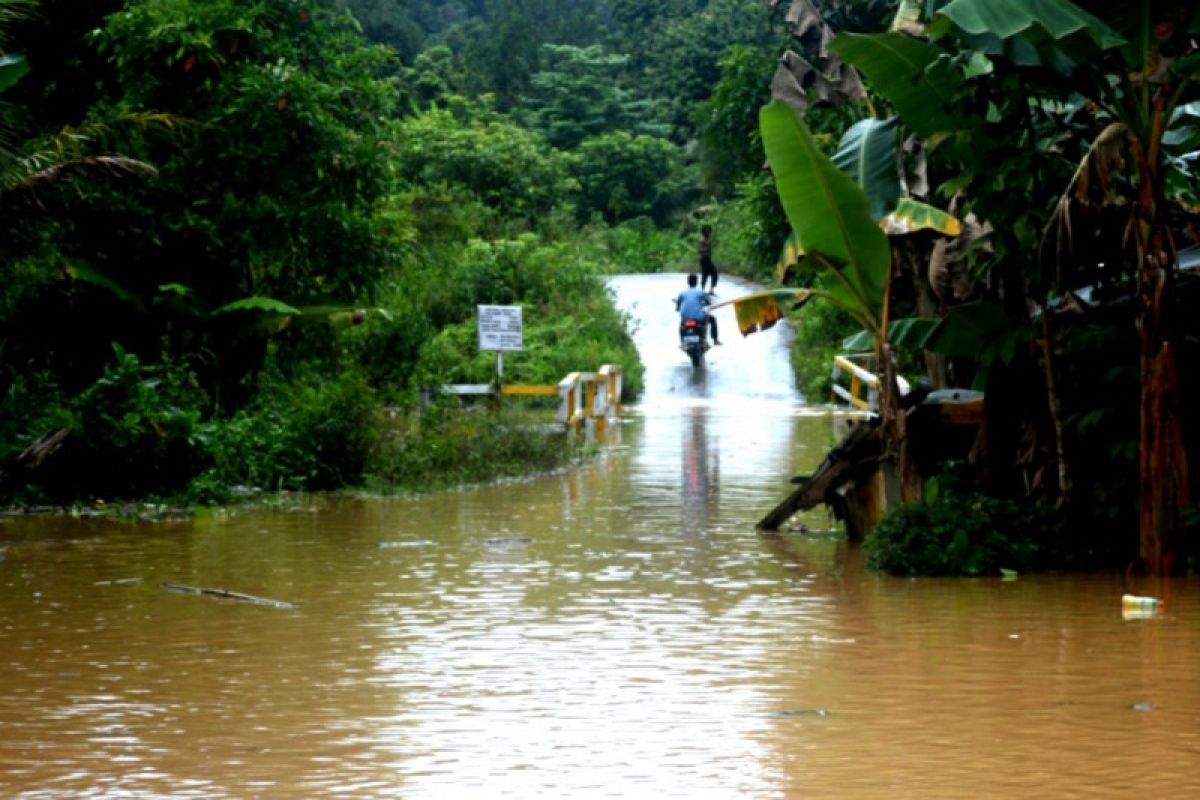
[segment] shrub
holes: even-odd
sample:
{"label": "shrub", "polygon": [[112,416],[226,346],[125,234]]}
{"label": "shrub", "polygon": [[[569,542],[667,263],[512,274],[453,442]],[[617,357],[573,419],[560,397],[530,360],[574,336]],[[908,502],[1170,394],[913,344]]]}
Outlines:
{"label": "shrub", "polygon": [[903,504],[888,510],[864,543],[868,567],[893,574],[913,576],[994,575],[1003,569],[1025,572],[1045,569],[1057,564],[1061,557],[1062,526],[1050,510],[1024,502],[985,496],[968,488],[961,474],[952,468],[926,483],[926,504]]}
{"label": "shrub", "polygon": [[[114,342],[111,346],[116,361],[105,366],[102,376],[72,399],[53,392],[53,383],[48,378],[22,385],[34,395],[8,398],[14,409],[20,405],[23,429],[18,435],[9,434],[5,449],[18,451],[39,436],[63,427],[72,432],[61,448],[36,472],[37,487],[17,487],[15,500],[64,502],[97,497],[107,499],[164,494],[180,489],[200,465],[200,454],[195,436],[204,398],[188,368],[172,361],[145,366],[137,356]],[[39,397],[48,405],[35,409]]]}
{"label": "shrub", "polygon": [[377,406],[373,392],[360,376],[352,372],[328,380],[317,375],[289,382],[268,378],[252,405],[228,419],[213,420],[201,425],[198,435],[211,466],[189,486],[189,498],[198,503],[226,500],[232,487],[240,486],[270,490],[317,490],[337,488],[361,481],[367,459],[375,438]]}
{"label": "shrub", "polygon": [[653,273],[695,269],[695,244],[676,231],[660,229],[648,217],[640,217],[614,226],[598,223],[585,227],[581,240],[589,258],[606,274]]}

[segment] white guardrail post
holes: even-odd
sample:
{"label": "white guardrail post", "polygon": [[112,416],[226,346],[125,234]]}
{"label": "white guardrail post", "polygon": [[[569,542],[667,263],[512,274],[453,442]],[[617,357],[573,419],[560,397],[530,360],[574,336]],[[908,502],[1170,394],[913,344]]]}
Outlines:
{"label": "white guardrail post", "polygon": [[568,435],[568,439],[573,442],[575,436],[581,409],[580,384],[581,373],[573,371],[558,383],[560,402],[558,420],[564,427]]}

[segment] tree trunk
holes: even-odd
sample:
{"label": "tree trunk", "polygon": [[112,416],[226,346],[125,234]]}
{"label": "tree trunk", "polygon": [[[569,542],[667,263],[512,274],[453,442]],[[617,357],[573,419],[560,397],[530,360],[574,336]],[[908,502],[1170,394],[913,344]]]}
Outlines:
{"label": "tree trunk", "polygon": [[[909,242],[905,248],[905,268],[910,274],[914,293],[918,317],[926,319],[937,319],[940,315],[939,301],[928,279],[928,263],[930,256],[919,248],[915,242]],[[923,356],[927,375],[934,389],[942,389],[949,386],[946,356],[925,350]]]}
{"label": "tree trunk", "polygon": [[1055,460],[1057,464],[1057,479],[1058,507],[1069,506],[1072,500],[1073,486],[1066,450],[1061,398],[1058,392],[1055,364],[1056,360],[1056,342],[1052,322],[1051,309],[1044,303],[1041,308],[1043,328],[1042,332],[1043,362],[1047,402],[1047,408],[1054,431],[1054,442]]}
{"label": "tree trunk", "polygon": [[1141,566],[1155,576],[1179,574],[1185,566],[1178,557],[1184,528],[1183,511],[1190,503],[1190,478],[1184,436],[1179,384],[1174,345],[1174,273],[1177,254],[1160,214],[1159,147],[1164,116],[1162,95],[1155,100],[1154,127],[1145,149],[1136,139],[1131,146],[1139,172],[1139,193],[1134,222],[1138,284],[1138,330],[1140,350],[1139,539],[1139,559]]}
{"label": "tree trunk", "polygon": [[1141,400],[1139,456],[1140,506],[1140,535],[1139,558],[1142,567],[1154,575],[1178,574],[1185,567],[1178,556],[1183,528],[1182,511],[1190,504],[1189,467],[1184,442],[1178,372],[1169,321],[1173,303],[1172,263],[1161,245],[1163,241],[1160,230],[1142,254],[1139,269],[1139,314],[1137,323],[1141,354],[1140,362]]}
{"label": "tree trunk", "polygon": [[879,412],[881,423],[882,455],[880,465],[885,484],[895,483],[897,491],[885,493],[889,495],[898,493],[900,501],[907,503],[918,503],[922,501],[922,485],[916,470],[907,438],[905,411],[902,406],[896,370],[889,343],[890,303],[895,259],[889,267],[888,284],[884,297],[880,339],[877,343],[877,354],[879,385]]}

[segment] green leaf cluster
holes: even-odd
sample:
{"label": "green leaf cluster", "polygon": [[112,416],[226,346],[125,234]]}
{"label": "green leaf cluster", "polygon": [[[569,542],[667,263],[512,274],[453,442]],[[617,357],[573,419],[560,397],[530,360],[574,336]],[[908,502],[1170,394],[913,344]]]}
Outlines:
{"label": "green leaf cluster", "polygon": [[998,576],[1004,569],[1020,573],[1048,569],[1062,559],[1062,522],[1052,511],[1029,502],[991,497],[975,492],[952,466],[926,486],[926,502],[921,504],[901,504],[888,510],[864,543],[868,567],[895,575],[910,576]]}

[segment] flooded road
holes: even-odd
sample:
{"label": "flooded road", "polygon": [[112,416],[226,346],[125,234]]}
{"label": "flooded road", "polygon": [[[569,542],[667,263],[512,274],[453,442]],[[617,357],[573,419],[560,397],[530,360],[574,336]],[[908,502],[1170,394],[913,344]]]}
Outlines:
{"label": "flooded road", "polygon": [[[833,437],[835,418],[795,396],[786,362],[786,329],[740,339],[729,312],[706,374],[695,377],[674,344],[671,306],[681,275],[616,279],[618,300],[641,322],[636,337],[647,367],[647,394],[628,411],[620,442],[593,463],[566,474],[415,499],[298,499],[298,507],[175,524],[140,525],[53,518],[4,518],[0,525],[0,796],[25,798],[134,797],[562,798],[1189,797],[1200,791],[1200,588],[1195,580],[1128,585],[1118,573],[967,580],[904,580],[868,573],[822,512],[796,518],[813,532],[759,537],[753,523],[787,492],[786,476],[815,468]],[[228,589],[295,603],[288,609],[163,591],[162,581]],[[1129,590],[1165,597],[1165,612],[1153,619],[1122,619],[1120,596]]]}

